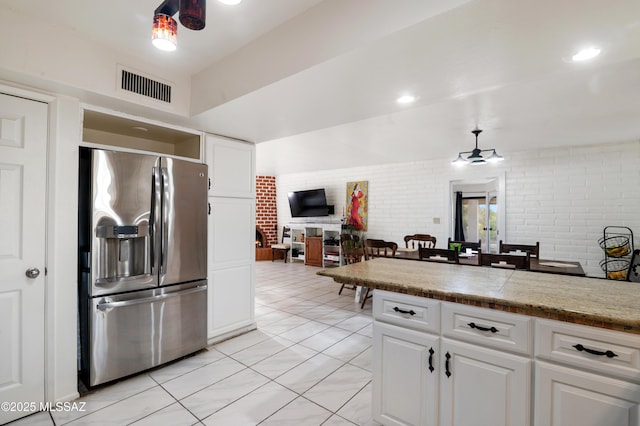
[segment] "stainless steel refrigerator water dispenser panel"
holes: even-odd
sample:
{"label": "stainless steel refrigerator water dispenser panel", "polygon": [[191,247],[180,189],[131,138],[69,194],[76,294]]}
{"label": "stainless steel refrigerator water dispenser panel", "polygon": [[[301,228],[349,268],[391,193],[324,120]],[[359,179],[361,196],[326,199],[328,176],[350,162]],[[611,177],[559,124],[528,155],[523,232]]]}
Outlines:
{"label": "stainless steel refrigerator water dispenser panel", "polygon": [[151,242],[148,225],[145,223],[140,225],[132,226],[102,225],[96,227],[96,236],[99,241],[97,248],[98,264],[100,268],[95,275],[94,285],[100,286],[137,277],[151,277]]}

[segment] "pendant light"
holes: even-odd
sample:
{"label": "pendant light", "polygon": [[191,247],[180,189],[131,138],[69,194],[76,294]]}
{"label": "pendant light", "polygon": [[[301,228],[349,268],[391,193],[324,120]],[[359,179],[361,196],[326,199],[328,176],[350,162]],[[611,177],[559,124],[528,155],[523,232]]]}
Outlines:
{"label": "pendant light", "polygon": [[152,35],[152,42],[154,46],[161,50],[168,51],[174,51],[177,47],[177,24],[173,17],[169,15],[160,13],[156,13],[153,20]]}
{"label": "pendant light", "polygon": [[180,0],[179,13],[179,19],[182,25],[187,28],[193,30],[201,30],[205,27],[206,15],[206,0]]}
{"label": "pendant light", "polygon": [[[206,24],[206,0],[163,0],[154,13],[152,36],[153,45],[162,50],[169,51],[176,51],[177,43],[177,25],[173,17],[178,12],[181,25],[192,30],[203,30]],[[242,0],[218,0],[222,3],[229,5],[238,5]]]}
{"label": "pendant light", "polygon": [[[486,149],[482,150],[478,148],[478,136],[483,131],[477,128],[470,132],[475,135],[475,148],[471,151],[466,151],[460,152],[458,156],[452,163],[458,165],[462,165],[468,163],[472,165],[480,165],[485,164],[488,162],[495,162],[502,161],[504,158],[496,152],[495,148]],[[492,150],[492,154],[488,158],[484,158],[482,155],[483,152],[488,152]],[[465,158],[462,154],[471,154]]]}

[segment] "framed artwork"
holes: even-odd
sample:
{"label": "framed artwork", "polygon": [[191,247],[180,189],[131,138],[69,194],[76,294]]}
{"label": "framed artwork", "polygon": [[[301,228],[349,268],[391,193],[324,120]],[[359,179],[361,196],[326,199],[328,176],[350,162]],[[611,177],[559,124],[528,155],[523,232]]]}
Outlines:
{"label": "framed artwork", "polygon": [[367,231],[368,223],[368,181],[360,181],[356,182],[347,182],[346,189],[347,206],[346,213],[346,219],[345,223],[352,226],[354,230]]}

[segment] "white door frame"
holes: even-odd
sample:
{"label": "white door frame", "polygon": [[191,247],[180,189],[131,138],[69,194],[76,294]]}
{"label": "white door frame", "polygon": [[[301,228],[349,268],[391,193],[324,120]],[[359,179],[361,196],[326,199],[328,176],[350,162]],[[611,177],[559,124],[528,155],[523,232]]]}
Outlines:
{"label": "white door frame", "polygon": [[454,188],[457,185],[464,185],[485,184],[491,180],[496,180],[498,212],[498,240],[502,239],[504,241],[506,238],[506,217],[505,213],[506,207],[505,192],[506,172],[493,172],[489,171],[484,175],[475,175],[471,176],[467,179],[458,179],[449,181],[449,194],[450,198],[449,207],[449,234],[452,238],[455,234],[455,204],[456,200]]}
{"label": "white door frame", "polygon": [[78,396],[77,387],[74,393],[67,390],[64,395],[60,395],[56,390],[60,373],[59,363],[65,364],[56,356],[54,342],[59,331],[56,327],[55,317],[56,313],[56,296],[62,292],[55,283],[55,279],[48,272],[53,267],[50,263],[52,250],[54,246],[54,240],[51,231],[51,214],[54,201],[53,188],[54,186],[52,148],[58,142],[56,133],[58,129],[56,113],[56,107],[57,97],[48,93],[39,92],[26,88],[11,85],[12,83],[0,80],[0,93],[46,103],[48,110],[48,124],[46,147],[46,182],[45,217],[45,259],[44,284],[45,288],[44,301],[45,316],[44,331],[44,389],[44,395],[45,401],[56,402],[62,400],[70,400]]}

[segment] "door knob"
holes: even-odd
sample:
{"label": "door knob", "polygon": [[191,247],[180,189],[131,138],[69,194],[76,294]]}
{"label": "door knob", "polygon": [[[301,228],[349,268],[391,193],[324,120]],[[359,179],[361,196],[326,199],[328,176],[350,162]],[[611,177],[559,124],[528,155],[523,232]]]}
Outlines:
{"label": "door knob", "polygon": [[40,274],[40,272],[38,268],[29,268],[25,273],[25,275],[29,278],[33,279],[37,278]]}

